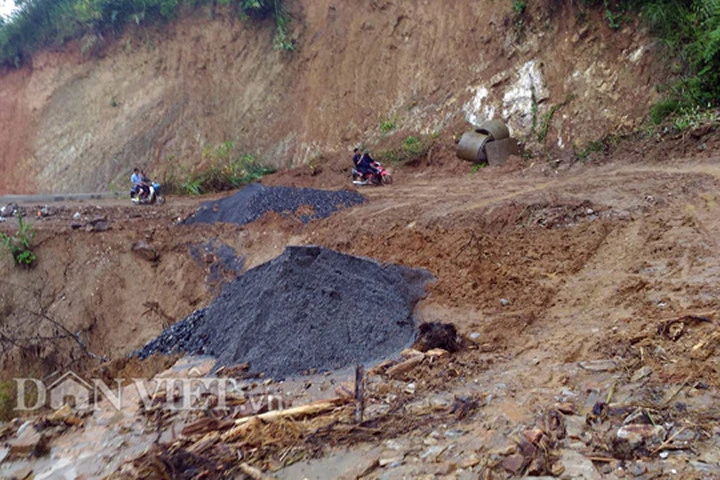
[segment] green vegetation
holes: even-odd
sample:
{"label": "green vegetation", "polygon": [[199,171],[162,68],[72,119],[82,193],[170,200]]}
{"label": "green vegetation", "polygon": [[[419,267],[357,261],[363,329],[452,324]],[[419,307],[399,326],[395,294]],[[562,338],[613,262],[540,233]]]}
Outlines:
{"label": "green vegetation", "polygon": [[[181,168],[178,174],[176,168],[171,168],[170,174],[163,179],[163,187],[168,194],[183,194],[196,195],[207,193],[224,191],[239,188],[258,179],[267,174],[274,172],[274,169],[262,166],[253,155],[240,152],[234,142],[227,141],[217,145],[208,145],[203,151],[202,155],[203,159],[202,166],[193,169]],[[168,161],[173,161],[172,156]]]}
{"label": "green vegetation", "polygon": [[594,7],[603,8],[609,27],[618,30],[631,9],[639,13],[644,21],[667,48],[674,66],[675,79],[660,87],[665,95],[664,99],[652,107],[650,113],[650,120],[655,124],[661,123],[668,117],[682,116],[709,109],[720,107],[720,0],[586,0],[584,4]]}
{"label": "green vegetation", "polygon": [[406,164],[410,163],[419,159],[427,153],[434,142],[434,137],[424,138],[413,136],[408,136],[398,148],[383,151],[378,154],[378,159],[381,163]]}
{"label": "green vegetation", "polygon": [[[55,45],[61,45],[69,40],[91,35],[96,39],[108,34],[119,34],[127,24],[157,23],[175,18],[180,5],[200,6],[209,0],[18,0],[19,8],[10,18],[0,22],[0,65],[20,67],[38,49]],[[276,23],[275,49],[292,50],[294,46],[288,35],[289,17],[281,0],[218,0],[222,4],[228,5],[237,10],[239,15],[248,18],[263,18],[272,16]],[[86,50],[91,48],[96,40],[84,40],[81,49]]]}
{"label": "green vegetation", "polygon": [[599,152],[606,154],[619,144],[619,142],[633,135],[635,133],[627,135],[608,134],[597,140],[590,142],[583,148],[579,150],[576,150],[575,155],[579,160],[584,161],[588,159],[592,153]]}
{"label": "green vegetation", "polygon": [[525,11],[527,7],[527,1],[525,0],[513,0],[513,10],[518,14],[523,14]]}
{"label": "green vegetation", "polygon": [[673,55],[677,58],[680,76],[678,80],[666,86],[666,98],[651,109],[651,120],[658,123],[670,115],[686,115],[697,111],[720,106],[720,0],[694,0],[690,1],[668,0],[653,0],[642,3],[642,15],[649,24],[653,32],[659,36]]}
{"label": "green vegetation", "polygon": [[[554,115],[558,110],[566,105],[575,98],[573,95],[569,95],[562,103],[552,105],[546,113],[542,115],[539,128],[537,132],[537,139],[539,143],[543,144],[547,136],[550,123]],[[537,103],[533,102],[533,106],[532,111],[533,115],[532,132],[535,132],[537,125],[537,109],[538,111]]]}
{"label": "green vegetation", "polygon": [[526,24],[527,0],[512,0],[513,8],[514,15],[512,21],[513,23],[515,36],[516,40],[521,40],[524,36]]}
{"label": "green vegetation", "polygon": [[[6,422],[18,417],[18,411],[16,411],[17,404],[16,403],[18,391],[18,385],[14,380],[8,381],[0,381],[0,421]],[[32,383],[27,383],[24,395],[24,403],[29,406],[37,404],[38,396],[38,391],[36,386]]]}
{"label": "green vegetation", "polygon": [[0,239],[7,249],[17,264],[23,266],[29,266],[37,259],[32,250],[32,242],[35,234],[32,226],[24,221],[22,214],[18,213],[17,218],[19,226],[16,235],[10,235],[0,232]]}
{"label": "green vegetation", "polygon": [[471,168],[471,172],[472,174],[476,173],[481,170],[487,167],[487,163],[483,162],[484,163],[475,163]]}
{"label": "green vegetation", "polygon": [[34,239],[35,232],[31,225],[24,221],[22,214],[18,213],[17,218],[19,227],[17,233],[13,236],[0,232],[0,239],[10,253],[17,265],[25,267],[31,266],[36,259],[36,255],[32,252],[32,243]]}
{"label": "green vegetation", "polygon": [[[15,406],[15,382],[0,382],[0,420],[5,422],[10,420],[15,417],[13,414]],[[2,19],[0,16],[0,23]]]}
{"label": "green vegetation", "polygon": [[389,119],[382,121],[379,125],[379,130],[383,133],[388,133],[396,129],[397,127],[396,121],[393,119]]}

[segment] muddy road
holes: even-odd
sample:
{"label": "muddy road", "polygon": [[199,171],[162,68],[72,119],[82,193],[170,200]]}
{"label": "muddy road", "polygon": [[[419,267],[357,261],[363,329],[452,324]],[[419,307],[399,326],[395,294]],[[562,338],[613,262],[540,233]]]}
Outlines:
{"label": "muddy road", "polygon": [[[449,478],[479,478],[527,473],[563,475],[555,466],[561,464],[569,478],[593,478],[638,472],[643,479],[683,472],[684,478],[717,478],[720,473],[715,452],[720,451],[718,392],[720,280],[720,156],[696,160],[575,165],[561,170],[517,160],[505,167],[474,172],[461,164],[450,173],[430,168],[402,168],[392,187],[358,189],[369,201],[306,224],[292,215],[270,213],[249,224],[180,225],[205,198],[170,198],[164,207],[136,207],[117,200],[53,204],[51,214],[36,218],[38,264],[34,270],[20,271],[4,260],[13,295],[3,294],[6,316],[5,330],[29,317],[23,303],[53,297],[43,304],[43,314],[68,322],[68,328],[81,334],[85,348],[113,360],[112,373],[151,372],[156,366],[127,365],[122,356],[157,335],[163,328],[210,302],[222,282],[209,276],[216,258],[212,253],[198,260],[189,254],[191,244],[213,240],[233,248],[249,269],[281,254],[286,245],[311,244],[431,271],[436,279],[416,309],[421,320],[453,322],[466,343],[464,349],[439,362],[427,362],[400,379],[372,383],[383,393],[372,398],[378,412],[386,400],[397,417],[380,433],[333,438],[329,445],[353,445],[349,454],[323,448],[323,459],[310,461],[301,456],[290,462],[269,453],[261,462],[285,478],[335,478],[348,473],[359,458],[396,459],[373,469],[367,478],[418,478],[422,475],[445,475]],[[588,421],[600,404],[648,409],[665,431],[661,442],[643,450],[620,447],[611,428],[626,417],[610,412],[598,428]],[[20,362],[87,369],[99,367],[71,339],[60,345],[42,344],[33,353],[5,347],[4,360],[8,372],[20,370]],[[566,435],[555,437],[550,449],[558,454],[538,468],[537,454],[520,451],[522,433],[543,426],[549,411],[567,404]],[[474,398],[472,414],[461,417],[422,407],[435,401],[451,405],[456,398]],[[132,249],[141,239],[157,251],[158,259],[144,260]],[[316,180],[278,175],[267,182],[312,185]],[[94,216],[102,216],[111,228],[99,232],[87,227]]]}

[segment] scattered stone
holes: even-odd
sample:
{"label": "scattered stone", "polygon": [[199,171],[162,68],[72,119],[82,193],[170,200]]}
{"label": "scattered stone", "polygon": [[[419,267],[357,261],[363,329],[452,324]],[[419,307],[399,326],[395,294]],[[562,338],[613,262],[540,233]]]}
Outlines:
{"label": "scattered stone", "polygon": [[428,403],[431,409],[435,411],[441,411],[450,409],[454,403],[455,397],[448,394],[436,394],[428,397]]}
{"label": "scattered stone", "polygon": [[490,455],[504,456],[508,456],[514,454],[518,451],[517,446],[517,445],[513,443],[506,446],[490,452]]}
{"label": "scattered stone", "polygon": [[632,476],[638,477],[645,474],[648,470],[646,465],[637,461],[636,463],[632,463],[627,466],[627,470]]}
{"label": "scattered stone", "polygon": [[565,421],[566,433],[567,437],[574,439],[583,439],[585,433],[587,428],[586,418],[582,416],[578,415],[571,415],[565,417]]}
{"label": "scattered stone", "polygon": [[526,459],[523,455],[519,454],[512,454],[503,459],[502,464],[502,468],[508,472],[514,475],[520,475],[529,463],[529,459]]}
{"label": "scattered stone", "polygon": [[533,429],[525,431],[524,434],[525,438],[532,444],[537,445],[544,434],[544,431],[538,428]]}
{"label": "scattered stone", "polygon": [[66,403],[60,408],[54,411],[52,414],[48,415],[47,420],[53,423],[63,422],[72,415],[72,410],[69,404]]}
{"label": "scattered stone", "polygon": [[595,468],[591,460],[590,460],[578,452],[571,450],[562,450],[558,463],[563,469],[563,477],[566,478],[592,480],[601,480],[602,476]]}
{"label": "scattered stone", "polygon": [[1,207],[0,208],[0,216],[5,217],[14,216],[17,214],[19,207],[17,204],[13,203],[9,203],[8,205]]}
{"label": "scattered stone", "polygon": [[439,445],[432,445],[420,455],[420,459],[431,463],[435,463],[440,456],[446,451],[448,447]]}
{"label": "scattered stone", "polygon": [[378,461],[380,467],[385,467],[389,465],[391,469],[392,468],[396,467],[402,464],[404,459],[404,455],[399,455],[401,456],[383,457],[381,456]]}
{"label": "scattered stone", "polygon": [[459,467],[463,469],[468,469],[473,467],[477,465],[481,462],[481,458],[475,453],[473,453],[466,457],[459,463]]}
{"label": "scattered stone", "polygon": [[132,248],[132,251],[141,258],[147,261],[154,262],[159,259],[159,253],[156,248],[152,246],[143,240],[140,240],[134,244]]}
{"label": "scattered stone", "polygon": [[446,324],[438,322],[425,322],[419,325],[419,334],[414,346],[417,349],[424,352],[429,350],[438,349],[442,349],[451,352],[455,352],[459,350],[459,345],[457,341],[457,331],[455,326],[451,323]]}
{"label": "scattered stone", "polygon": [[111,228],[110,227],[108,223],[104,221],[101,221],[88,226],[90,232],[103,232],[107,231]]}
{"label": "scattered stone", "polygon": [[632,457],[636,450],[642,448],[647,449],[650,447],[659,445],[666,439],[666,431],[661,425],[633,424],[623,426],[618,429],[614,443],[616,453],[622,457],[627,458]]}
{"label": "scattered stone", "polygon": [[720,468],[717,464],[713,465],[705,463],[701,461],[693,460],[689,460],[688,463],[692,468],[699,471],[713,476],[712,478],[719,478],[716,476],[720,475]]}
{"label": "scattered stone", "polygon": [[525,438],[521,438],[518,442],[518,447],[519,453],[525,457],[530,460],[537,454],[538,448],[532,443]]}
{"label": "scattered stone", "polygon": [[635,424],[651,424],[653,423],[649,417],[646,411],[642,408],[638,408],[632,412],[624,419],[623,423],[624,425]]}
{"label": "scattered stone", "polygon": [[573,415],[576,413],[576,409],[575,405],[569,402],[565,402],[557,404],[553,407],[562,413],[568,415]]}
{"label": "scattered stone", "polygon": [[633,383],[638,382],[648,377],[652,374],[652,370],[650,367],[644,366],[636,371],[631,378],[631,382]]}
{"label": "scattered stone", "polygon": [[47,453],[47,438],[38,432],[33,428],[27,428],[21,433],[19,432],[16,438],[8,442],[8,445],[10,449],[8,456],[11,458],[23,458],[32,455],[37,456],[41,456]]}
{"label": "scattered stone", "polygon": [[501,297],[500,302],[502,306],[506,306],[510,305],[511,302],[508,300],[504,298],[502,298]]}
{"label": "scattered stone", "polygon": [[411,382],[405,387],[404,392],[409,394],[411,395],[415,393],[416,391],[416,384],[413,382]]}
{"label": "scattered stone", "polygon": [[580,367],[588,371],[595,372],[606,372],[613,371],[617,369],[617,363],[612,360],[590,360],[578,363]]}

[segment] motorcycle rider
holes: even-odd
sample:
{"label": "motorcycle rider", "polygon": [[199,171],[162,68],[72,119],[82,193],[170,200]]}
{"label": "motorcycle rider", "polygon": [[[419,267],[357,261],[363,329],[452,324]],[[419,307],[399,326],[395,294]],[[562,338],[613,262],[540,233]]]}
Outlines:
{"label": "motorcycle rider", "polygon": [[362,156],[358,165],[358,170],[362,173],[365,178],[369,179],[373,174],[377,175],[380,172],[374,167],[375,161],[370,155],[368,150],[365,150]]}
{"label": "motorcycle rider", "polygon": [[353,165],[356,170],[359,169],[359,166],[362,155],[361,154],[359,148],[354,148],[353,153],[352,162],[353,160]]}
{"label": "motorcycle rider", "polygon": [[145,198],[149,195],[150,189],[148,184],[146,178],[144,171],[140,171],[137,167],[133,169],[133,173],[130,179],[133,184],[132,191],[141,198]]}

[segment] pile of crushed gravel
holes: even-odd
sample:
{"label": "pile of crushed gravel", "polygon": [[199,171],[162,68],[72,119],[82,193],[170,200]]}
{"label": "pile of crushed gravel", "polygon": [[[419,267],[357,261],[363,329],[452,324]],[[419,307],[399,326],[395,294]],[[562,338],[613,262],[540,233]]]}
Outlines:
{"label": "pile of crushed gravel", "polygon": [[328,217],[339,208],[347,207],[365,202],[364,197],[356,192],[344,191],[329,191],[306,188],[296,188],[280,186],[264,186],[255,182],[243,188],[234,195],[218,201],[205,202],[194,215],[185,220],[184,224],[225,222],[242,225],[253,221],[268,212],[289,213],[295,215],[305,223],[314,219]]}
{"label": "pile of crushed gravel", "polygon": [[356,363],[366,363],[384,358],[410,345],[416,336],[416,326],[412,316],[414,306],[424,293],[425,284],[432,278],[428,272],[343,254],[316,246],[287,247],[283,254],[273,260],[248,271],[226,286],[221,294],[206,308],[198,311],[172,326],[136,353],[141,359],[156,353],[171,354],[180,352],[211,355],[219,359],[216,367],[249,362],[251,373],[264,373],[275,378],[296,374],[308,369],[332,370]]}

